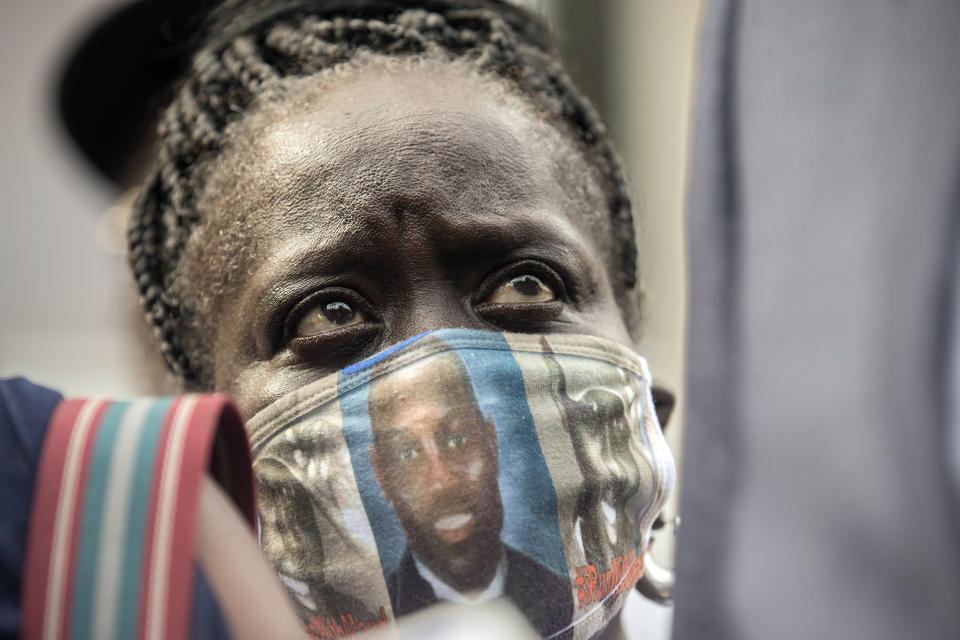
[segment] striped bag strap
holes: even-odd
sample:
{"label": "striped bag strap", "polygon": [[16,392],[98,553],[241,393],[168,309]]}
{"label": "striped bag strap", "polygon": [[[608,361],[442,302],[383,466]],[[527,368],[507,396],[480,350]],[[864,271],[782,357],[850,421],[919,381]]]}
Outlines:
{"label": "striped bag strap", "polygon": [[34,492],[24,573],[22,637],[29,640],[122,639],[178,640],[187,637],[193,590],[194,543],[198,501],[204,473],[209,470],[232,498],[252,527],[255,521],[254,490],[250,454],[242,421],[232,402],[222,394],[193,394],[172,398],[113,401],[102,399],[70,399],[62,401],[53,414],[45,439]]}

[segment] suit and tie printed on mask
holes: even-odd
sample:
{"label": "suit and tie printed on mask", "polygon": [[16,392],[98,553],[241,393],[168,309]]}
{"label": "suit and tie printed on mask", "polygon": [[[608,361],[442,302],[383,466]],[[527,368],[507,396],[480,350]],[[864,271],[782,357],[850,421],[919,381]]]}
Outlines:
{"label": "suit and tie printed on mask", "polygon": [[643,571],[643,553],[652,525],[672,490],[676,470],[654,412],[648,367],[641,357],[622,346],[596,337],[565,335],[538,336],[448,328],[424,334],[284,396],[248,421],[258,479],[261,546],[288,590],[311,637],[336,638],[379,627],[440,601],[479,603],[502,597],[510,600],[542,638],[591,638],[616,615]]}

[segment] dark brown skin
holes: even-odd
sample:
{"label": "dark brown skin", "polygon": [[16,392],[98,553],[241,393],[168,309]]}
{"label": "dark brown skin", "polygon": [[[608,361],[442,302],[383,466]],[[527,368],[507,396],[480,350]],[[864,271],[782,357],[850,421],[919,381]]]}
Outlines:
{"label": "dark brown skin", "polygon": [[[213,165],[199,203],[206,221],[190,241],[181,274],[193,298],[215,388],[232,394],[247,418],[282,395],[408,337],[433,329],[455,327],[521,332],[590,334],[632,347],[638,333],[636,300],[620,284],[609,224],[609,204],[596,170],[584,159],[573,138],[494,78],[480,78],[463,66],[446,63],[378,62],[295,82],[287,100],[266,106],[244,118],[232,132],[233,145]],[[612,623],[607,632],[615,637],[620,625]]]}
{"label": "dark brown skin", "polygon": [[[607,203],[598,178],[570,140],[495,80],[478,78],[456,65],[428,63],[426,67],[406,64],[386,71],[370,66],[339,75],[334,83],[308,80],[290,100],[247,117],[234,132],[236,143],[213,168],[200,204],[209,222],[190,242],[185,273],[199,300],[197,310],[212,360],[214,388],[233,394],[248,417],[281,395],[406,338],[431,329],[457,327],[543,333],[592,334],[632,346],[631,332],[614,290]],[[332,302],[344,302],[352,309],[309,335],[296,336],[299,319]],[[496,293],[497,287],[527,273],[544,284],[530,296]]]}

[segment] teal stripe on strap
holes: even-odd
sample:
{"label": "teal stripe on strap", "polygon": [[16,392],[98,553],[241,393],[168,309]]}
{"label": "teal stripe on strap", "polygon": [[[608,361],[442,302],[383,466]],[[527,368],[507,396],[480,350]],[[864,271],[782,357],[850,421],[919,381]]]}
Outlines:
{"label": "teal stripe on strap", "polygon": [[162,437],[164,421],[174,398],[160,398],[155,401],[147,414],[145,428],[137,449],[135,467],[136,473],[130,495],[129,514],[125,541],[123,545],[124,567],[120,592],[119,617],[113,637],[119,639],[135,638],[138,630],[139,610],[141,597],[146,520],[156,463],[157,448]]}
{"label": "teal stripe on strap", "polygon": [[97,572],[99,544],[108,474],[113,451],[113,444],[129,402],[114,402],[107,409],[102,419],[100,429],[95,443],[83,500],[79,547],[74,581],[70,631],[70,638],[77,640],[93,637],[91,625],[93,613],[95,583]]}
{"label": "teal stripe on strap", "polygon": [[133,481],[137,474],[136,455],[141,439],[146,429],[147,416],[155,401],[146,398],[132,402],[123,416],[119,430],[113,443],[113,451],[104,499],[105,503],[99,544],[96,586],[94,597],[95,606],[92,624],[92,637],[107,640],[116,637],[116,628],[121,598],[121,584],[124,571],[122,550],[125,544],[133,490]]}

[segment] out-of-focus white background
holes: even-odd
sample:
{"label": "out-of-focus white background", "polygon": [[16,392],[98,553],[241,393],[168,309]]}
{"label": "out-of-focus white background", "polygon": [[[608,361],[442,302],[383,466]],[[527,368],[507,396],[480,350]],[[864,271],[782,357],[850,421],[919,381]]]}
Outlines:
{"label": "out-of-focus white background", "polygon": [[[0,82],[0,274],[0,377],[23,375],[69,394],[131,395],[170,392],[158,381],[156,360],[141,319],[124,257],[108,251],[112,234],[105,214],[120,195],[89,166],[67,140],[54,108],[55,81],[74,43],[118,4],[115,0],[6,0],[0,4]],[[606,118],[626,168],[641,231],[639,267],[646,291],[646,332],[640,347],[655,376],[677,391],[680,401],[666,435],[676,455],[680,458],[684,409],[684,342],[686,303],[686,259],[682,217],[695,37],[701,0],[526,0],[522,3],[542,13],[555,31],[570,70]],[[671,609],[648,604],[631,626],[645,637],[668,637]],[[657,543],[656,557],[665,564],[672,564],[672,541],[669,534]],[[667,510],[676,514],[676,500]]]}

